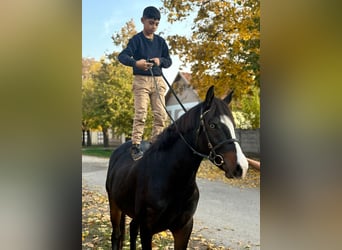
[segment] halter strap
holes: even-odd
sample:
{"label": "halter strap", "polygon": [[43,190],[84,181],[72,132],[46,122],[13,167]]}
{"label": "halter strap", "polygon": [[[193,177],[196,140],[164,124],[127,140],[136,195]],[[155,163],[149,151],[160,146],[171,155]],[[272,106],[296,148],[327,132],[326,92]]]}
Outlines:
{"label": "halter strap", "polygon": [[[200,126],[201,126],[203,127],[203,131],[205,135],[208,142],[208,147],[210,151],[210,152],[207,158],[214,164],[219,167],[224,163],[224,159],[222,155],[218,154],[217,154],[215,150],[221,146],[226,143],[231,143],[238,142],[238,140],[234,138],[232,138],[224,140],[217,144],[213,147],[206,129],[204,121],[204,116],[211,110],[209,109],[206,111],[204,113],[201,107]],[[199,130],[198,128],[197,132],[197,134]],[[198,134],[197,137],[198,139]]]}

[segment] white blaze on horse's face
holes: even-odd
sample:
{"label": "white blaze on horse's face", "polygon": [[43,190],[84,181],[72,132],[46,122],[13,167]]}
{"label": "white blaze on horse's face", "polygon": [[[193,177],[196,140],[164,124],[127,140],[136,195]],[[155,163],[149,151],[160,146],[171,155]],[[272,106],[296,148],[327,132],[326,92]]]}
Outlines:
{"label": "white blaze on horse's face", "polygon": [[[243,172],[242,173],[242,178],[244,178],[247,172],[248,167],[248,163],[247,159],[243,153],[241,148],[238,142],[234,142],[236,150],[237,158],[237,162],[241,167]],[[233,139],[237,139],[236,138],[235,132],[233,124],[231,120],[228,116],[224,115],[220,116],[220,121],[227,126]]]}

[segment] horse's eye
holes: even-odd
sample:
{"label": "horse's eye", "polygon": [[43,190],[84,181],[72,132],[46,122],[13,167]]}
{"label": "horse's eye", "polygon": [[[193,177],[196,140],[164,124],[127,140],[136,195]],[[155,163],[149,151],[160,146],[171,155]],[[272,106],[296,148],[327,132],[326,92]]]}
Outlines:
{"label": "horse's eye", "polygon": [[210,123],[209,126],[212,130],[213,129],[217,126],[213,123]]}

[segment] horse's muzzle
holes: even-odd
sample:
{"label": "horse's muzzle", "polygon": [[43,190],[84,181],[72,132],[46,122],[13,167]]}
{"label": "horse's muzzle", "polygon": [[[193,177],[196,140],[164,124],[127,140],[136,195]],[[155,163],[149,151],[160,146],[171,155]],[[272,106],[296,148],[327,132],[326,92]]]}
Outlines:
{"label": "horse's muzzle", "polygon": [[225,171],[225,176],[228,178],[244,178],[246,174],[246,171],[244,167],[240,165],[239,160],[238,162],[237,156],[235,152],[227,152],[223,154],[224,163],[219,167]]}

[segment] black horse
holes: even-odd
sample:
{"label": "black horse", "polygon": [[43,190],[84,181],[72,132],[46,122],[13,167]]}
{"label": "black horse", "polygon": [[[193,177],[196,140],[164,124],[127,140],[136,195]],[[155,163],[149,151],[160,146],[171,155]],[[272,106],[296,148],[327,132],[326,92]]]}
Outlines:
{"label": "black horse", "polygon": [[145,152],[143,158],[136,162],[132,160],[129,151],[132,142],[127,142],[114,151],[110,158],[109,166],[106,183],[106,189],[108,194],[112,227],[112,249],[122,249],[125,231],[125,214],[132,218],[130,225],[130,250],[136,249],[136,240],[139,230],[143,250],[151,249],[152,236],[157,233],[168,229],[172,232],[174,239],[174,250],[185,250],[193,227],[193,216],[196,210],[199,197],[199,193],[196,181],[196,174],[203,158],[207,158],[224,171],[227,178],[235,178],[244,177],[247,171],[248,163],[235,137],[233,116],[228,106],[232,96],[232,91],[222,100],[214,97],[214,89],[212,86],[208,91],[204,102],[200,103],[191,109],[162,132],[156,141]]}

